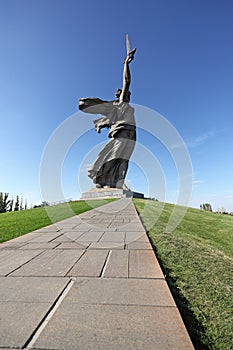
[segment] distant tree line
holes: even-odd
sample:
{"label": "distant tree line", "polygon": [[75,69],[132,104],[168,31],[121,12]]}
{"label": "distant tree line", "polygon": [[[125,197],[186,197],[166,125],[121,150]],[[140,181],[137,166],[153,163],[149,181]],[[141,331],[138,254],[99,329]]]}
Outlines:
{"label": "distant tree line", "polygon": [[12,198],[11,200],[9,197],[9,193],[6,193],[0,192],[0,213],[10,212],[14,211],[25,210],[27,209],[27,203],[26,199],[23,203],[23,198],[21,198],[17,195],[15,199]]}

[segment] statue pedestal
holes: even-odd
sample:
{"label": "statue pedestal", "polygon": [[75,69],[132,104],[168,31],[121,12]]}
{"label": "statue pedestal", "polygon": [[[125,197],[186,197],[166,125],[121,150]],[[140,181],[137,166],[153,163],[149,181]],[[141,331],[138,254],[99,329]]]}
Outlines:
{"label": "statue pedestal", "polygon": [[82,200],[89,199],[96,199],[115,198],[121,198],[125,197],[138,198],[144,198],[144,194],[136,192],[129,190],[120,189],[114,188],[94,188],[86,192],[83,193],[81,198]]}

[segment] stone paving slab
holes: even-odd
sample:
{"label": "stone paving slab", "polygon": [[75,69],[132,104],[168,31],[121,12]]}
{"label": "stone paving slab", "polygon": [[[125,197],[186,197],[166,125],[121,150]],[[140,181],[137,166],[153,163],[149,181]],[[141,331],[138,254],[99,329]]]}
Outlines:
{"label": "stone paving slab", "polygon": [[119,249],[125,249],[125,245],[122,241],[120,242],[109,242],[105,241],[107,242],[94,242],[90,244],[89,249],[106,249],[110,250]]}
{"label": "stone paving slab", "polygon": [[32,239],[37,235],[38,235],[38,233],[32,232],[31,231],[30,233],[17,237],[11,240],[0,244],[0,250],[5,248],[6,247],[10,244],[21,244],[26,243],[30,241]]}
{"label": "stone paving slab", "polygon": [[90,230],[91,232],[100,231],[101,227],[103,231],[106,232],[110,231],[111,232],[117,231],[117,228],[115,227],[113,228],[103,227],[103,225],[95,226],[93,225]]}
{"label": "stone paving slab", "polygon": [[149,242],[149,240],[146,234],[144,233],[146,232],[139,232],[135,231],[137,232],[131,231],[133,232],[126,232],[125,235],[125,241],[128,243],[135,242],[133,241],[142,242]]}
{"label": "stone paving slab", "polygon": [[20,302],[16,301],[14,302],[0,302],[0,321],[1,319],[0,328],[0,347],[18,347],[22,348],[37,326],[41,320],[45,315],[48,311],[51,305],[50,303]]}
{"label": "stone paving slab", "polygon": [[86,252],[81,259],[77,262],[69,273],[68,275],[71,276],[84,276],[99,277],[109,252],[108,250],[100,250],[96,249],[98,250],[87,250]]}
{"label": "stone paving slab", "polygon": [[20,247],[18,248],[21,250],[31,250],[36,249],[36,250],[40,249],[44,250],[45,249],[53,249],[59,245],[61,243],[57,242],[41,242],[43,243],[36,242],[31,242],[31,241],[27,243]]}
{"label": "stone paving slab", "polygon": [[143,305],[166,306],[176,307],[175,304],[165,280],[163,279],[144,279],[116,278],[78,278],[66,298],[65,302],[69,303],[88,304],[97,304],[120,305]]}
{"label": "stone paving slab", "polygon": [[129,278],[164,278],[162,271],[155,256],[153,251],[151,250],[130,250],[129,253]]}
{"label": "stone paving slab", "polygon": [[[135,232],[135,231],[144,233],[145,231],[144,227],[140,224],[139,226],[138,223],[126,223],[125,225],[121,227],[119,226],[115,229],[118,231],[125,230],[123,231],[130,232]],[[110,228],[109,228],[110,230],[112,229]]]}
{"label": "stone paving slab", "polygon": [[185,334],[185,329],[177,309],[174,307],[134,306],[118,305],[85,305],[66,303],[61,306],[54,316],[53,320],[46,328],[35,343],[33,348],[40,349],[63,349],[67,350],[76,349],[88,350],[92,349],[99,350],[109,349],[114,350],[143,350],[147,349],[166,350],[188,350],[193,349],[192,345],[189,339]]}
{"label": "stone paving slab", "polygon": [[10,249],[17,249],[24,246],[25,245],[27,244],[24,242],[15,242],[12,240],[13,241],[8,241],[1,244],[0,245],[0,252],[1,250]]}
{"label": "stone paving slab", "polygon": [[58,224],[51,224],[53,225],[46,226],[37,230],[36,230],[32,232],[38,233],[42,233],[46,232],[45,233],[49,232],[53,231],[51,232],[55,232],[59,231],[59,229],[57,225]]}
{"label": "stone paving slab", "polygon": [[62,233],[60,232],[45,232],[41,233],[40,231],[40,235],[35,235],[35,237],[29,241],[31,242],[29,243],[45,243],[49,242],[62,235]]}
{"label": "stone paving slab", "polygon": [[127,249],[132,250],[130,249],[139,250],[146,250],[144,249],[152,250],[152,247],[150,243],[148,242],[138,241],[134,241],[127,244]]}
{"label": "stone paving slab", "polygon": [[62,232],[62,235],[58,236],[57,238],[53,239],[51,243],[72,242],[73,242],[79,239],[85,232],[86,231],[73,231],[70,230]]}
{"label": "stone paving slab", "polygon": [[0,280],[0,347],[23,347],[41,320],[46,314],[52,305],[54,301],[59,295],[70,280],[66,278],[24,278],[1,277]]}
{"label": "stone paving slab", "polygon": [[80,258],[86,251],[83,249],[76,249],[74,250],[63,250],[65,251],[60,250],[46,251],[40,255],[11,274],[11,276],[65,276],[73,266]]}
{"label": "stone paving slab", "polygon": [[98,242],[104,234],[104,231],[97,231],[93,232],[86,232],[81,235],[80,236],[77,240],[77,242],[86,242],[84,241],[93,242]]}
{"label": "stone paving slab", "polygon": [[131,200],[125,198],[32,232],[0,245],[0,349],[10,349],[33,348],[38,350],[119,349],[194,350],[190,340],[144,229]]}
{"label": "stone paving slab", "polygon": [[59,294],[65,287],[69,281],[69,278],[56,278],[44,277],[46,278],[34,277],[0,277],[0,302],[42,302],[40,303],[48,302],[52,302],[56,299]]}
{"label": "stone paving slab", "polygon": [[[90,230],[92,227],[91,225],[84,223],[80,223],[79,225],[75,226],[75,231],[81,231],[85,232]],[[71,229],[66,229],[67,231]]]}
{"label": "stone paving slab", "polygon": [[[5,276],[9,274],[31,260],[32,259],[43,252],[43,250],[38,250],[24,251],[17,249],[19,250],[13,250],[3,251],[5,250],[0,251],[0,276]],[[7,256],[2,256],[4,252],[8,252]]]}
{"label": "stone paving slab", "polygon": [[124,243],[125,239],[125,232],[120,231],[112,231],[114,232],[109,231],[108,232],[104,232],[104,233],[100,239],[100,242],[120,242]]}
{"label": "stone paving slab", "polygon": [[60,249],[64,250],[67,249],[84,249],[88,248],[91,243],[92,242],[82,242],[71,241],[67,242],[64,242],[60,244],[60,245],[56,247],[56,249]]}
{"label": "stone paving slab", "polygon": [[113,277],[117,278],[123,277],[128,278],[129,260],[129,251],[127,250],[112,250],[109,259],[108,263],[104,272],[103,277]]}

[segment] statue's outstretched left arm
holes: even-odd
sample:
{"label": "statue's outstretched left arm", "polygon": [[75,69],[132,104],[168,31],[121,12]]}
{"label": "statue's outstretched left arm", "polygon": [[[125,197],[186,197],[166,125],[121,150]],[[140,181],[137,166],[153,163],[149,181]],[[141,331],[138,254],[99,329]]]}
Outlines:
{"label": "statue's outstretched left arm", "polygon": [[93,114],[101,114],[104,116],[95,120],[94,119],[95,129],[98,133],[100,133],[102,128],[109,128],[110,126],[110,122],[109,117],[112,113],[113,109],[114,109],[111,102],[105,101],[98,98],[80,98],[79,101],[79,109],[83,112]]}

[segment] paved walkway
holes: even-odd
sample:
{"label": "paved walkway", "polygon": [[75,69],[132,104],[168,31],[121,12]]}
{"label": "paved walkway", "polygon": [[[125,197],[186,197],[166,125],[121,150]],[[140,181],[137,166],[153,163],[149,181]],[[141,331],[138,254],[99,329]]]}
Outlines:
{"label": "paved walkway", "polygon": [[0,245],[0,349],[51,349],[85,350],[89,349],[110,350],[133,350],[138,349],[155,350],[191,350],[193,347],[148,239],[131,200],[125,198],[90,211],[20,237]]}

